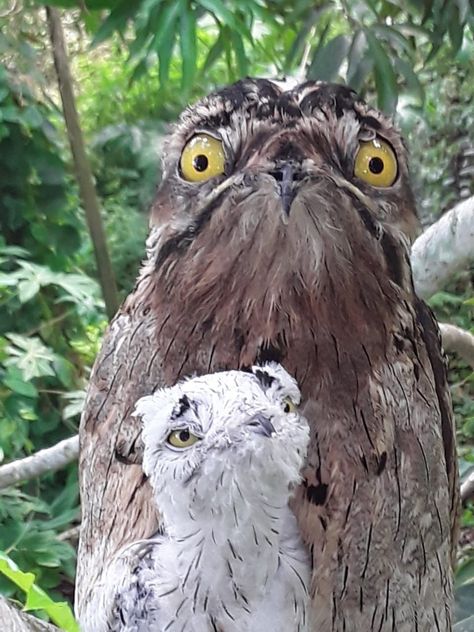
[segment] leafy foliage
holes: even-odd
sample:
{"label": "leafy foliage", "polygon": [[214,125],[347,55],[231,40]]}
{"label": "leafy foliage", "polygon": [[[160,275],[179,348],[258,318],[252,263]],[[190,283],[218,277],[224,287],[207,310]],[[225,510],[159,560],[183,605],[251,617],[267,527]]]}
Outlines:
{"label": "leafy foliage", "polygon": [[[151,66],[158,61],[160,86],[165,86],[169,81],[173,55],[176,51],[180,60],[181,87],[188,91],[196,79],[203,79],[220,59],[225,59],[230,80],[247,75],[257,51],[263,52],[268,71],[278,74],[293,72],[310,51],[310,62],[306,74],[309,78],[331,80],[343,78],[358,91],[366,87],[367,75],[371,75],[377,91],[379,107],[394,112],[401,87],[408,87],[422,97],[425,90],[415,71],[416,66],[432,62],[447,40],[450,55],[455,55],[461,47],[466,30],[474,28],[474,12],[471,4],[463,0],[424,0],[420,2],[378,0],[327,2],[274,0],[263,2],[256,0],[139,0],[132,2],[125,0],[77,0],[76,5],[92,11],[107,8],[107,15],[95,31],[94,44],[104,42],[116,33],[127,39],[130,62],[134,65],[132,79],[137,79],[147,74]],[[211,40],[203,41],[199,35],[204,24]],[[71,0],[55,0],[57,5],[71,7]],[[289,41],[282,44],[281,35],[289,31]]]}
{"label": "leafy foliage", "polygon": [[[34,80],[26,82],[0,65],[0,274],[0,461],[15,459],[51,445],[76,431],[79,411],[77,403],[80,399],[105,321],[97,283],[80,269],[87,260],[86,234],[65,155],[63,138],[57,127],[57,111],[36,95]],[[21,568],[33,573],[44,589],[68,592],[75,575],[75,551],[73,545],[57,536],[78,519],[77,467],[72,466],[66,471],[45,476],[41,481],[31,481],[20,488],[0,491],[0,548]],[[61,607],[57,610],[32,583],[28,588],[27,607],[52,609],[52,620],[61,621]],[[3,594],[18,597],[18,574],[3,562],[0,589]]]}
{"label": "leafy foliage", "polygon": [[79,628],[75,620],[69,605],[65,602],[58,603],[52,600],[35,582],[35,576],[31,573],[22,572],[14,562],[7,556],[0,552],[0,573],[9,579],[25,592],[26,597],[25,610],[40,610],[46,613],[53,623],[57,624],[63,630],[67,632],[79,632]]}

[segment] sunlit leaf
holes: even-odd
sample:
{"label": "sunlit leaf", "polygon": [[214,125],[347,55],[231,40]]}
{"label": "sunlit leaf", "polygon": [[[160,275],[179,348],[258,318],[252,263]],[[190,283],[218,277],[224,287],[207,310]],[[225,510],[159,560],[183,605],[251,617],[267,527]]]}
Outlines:
{"label": "sunlit leaf", "polygon": [[222,0],[198,0],[198,4],[199,4],[216,16],[216,18],[232,30],[237,32],[244,37],[246,37],[250,42],[253,39],[251,33],[244,23],[240,20],[238,16],[227,8]]}
{"label": "sunlit leaf", "polygon": [[56,354],[49,348],[37,337],[31,337],[10,333],[5,336],[12,344],[8,345],[6,349],[9,356],[5,361],[5,365],[17,367],[22,373],[24,380],[28,381],[35,377],[50,376],[55,375],[52,365],[56,358]]}
{"label": "sunlit leaf", "polygon": [[21,281],[18,285],[18,296],[21,303],[25,303],[35,296],[39,291],[41,286],[37,279],[32,278]]}
{"label": "sunlit leaf", "polygon": [[3,574],[26,593],[26,597],[25,610],[43,610],[56,625],[66,632],[79,632],[79,628],[75,620],[71,609],[67,603],[63,602],[55,602],[40,588],[35,583],[35,576],[31,573],[22,572],[14,562],[6,555],[0,551],[0,574]]}

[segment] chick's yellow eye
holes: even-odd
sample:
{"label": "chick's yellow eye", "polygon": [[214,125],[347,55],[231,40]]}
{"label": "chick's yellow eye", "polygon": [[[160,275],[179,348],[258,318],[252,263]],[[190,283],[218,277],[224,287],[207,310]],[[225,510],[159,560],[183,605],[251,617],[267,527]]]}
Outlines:
{"label": "chick's yellow eye", "polygon": [[296,412],[297,408],[295,404],[290,397],[286,397],[283,401],[283,411],[286,413],[292,413]]}
{"label": "chick's yellow eye", "polygon": [[181,175],[187,180],[193,182],[201,182],[224,173],[225,161],[225,157],[222,142],[211,136],[206,134],[198,134],[191,138],[185,146],[182,152],[180,162]]}
{"label": "chick's yellow eye", "polygon": [[398,170],[398,163],[394,152],[388,143],[377,138],[370,141],[360,143],[360,147],[356,156],[354,168],[354,175],[364,181],[376,187],[389,187],[396,181]]}
{"label": "chick's yellow eye", "polygon": [[167,438],[167,442],[172,446],[176,448],[185,448],[189,447],[193,445],[200,440],[200,437],[196,436],[186,429],[179,429],[181,430],[176,430],[170,433]]}

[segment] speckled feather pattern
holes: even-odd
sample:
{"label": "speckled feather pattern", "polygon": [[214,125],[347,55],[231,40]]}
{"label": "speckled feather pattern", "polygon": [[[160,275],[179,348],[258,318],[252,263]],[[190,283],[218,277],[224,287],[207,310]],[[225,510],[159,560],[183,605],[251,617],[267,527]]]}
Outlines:
{"label": "speckled feather pattern", "polygon": [[[284,412],[286,397],[297,405],[301,398],[295,382],[279,365],[269,364],[250,373],[231,371],[192,379],[138,400],[135,413],[143,420],[144,457],[142,466],[152,485],[154,500],[162,515],[162,533],[154,537],[127,545],[117,556],[96,590],[96,599],[81,622],[83,632],[206,632],[213,629],[231,632],[251,632],[269,630],[276,632],[306,632],[311,566],[309,554],[300,537],[294,515],[288,507],[289,495],[299,482],[309,439],[309,425],[296,411]],[[201,439],[187,449],[176,449],[169,445],[166,438],[176,429],[189,431]]]}
{"label": "speckled feather pattern", "polygon": [[[131,416],[137,398],[186,375],[245,367],[268,359],[280,362],[299,382],[311,436],[304,479],[292,502],[303,538],[313,557],[311,632],[449,632],[451,628],[452,589],[451,557],[455,546],[458,500],[453,417],[437,326],[427,306],[413,292],[408,248],[418,229],[415,205],[410,186],[405,146],[392,122],[359,99],[348,87],[309,82],[286,92],[270,81],[248,79],[210,96],[184,111],[164,150],[164,176],[152,210],[148,254],[135,287],[110,326],[92,376],[81,428],[81,491],[84,514],[79,551],[77,609],[81,611],[102,568],[125,543],[151,535],[160,523],[151,501],[151,488],[140,466],[143,453],[139,422]],[[223,140],[226,157],[225,174],[202,184],[183,182],[177,165],[185,141],[200,130]],[[378,189],[354,177],[354,159],[360,140],[377,136],[390,144],[398,159],[398,177],[392,186]],[[297,192],[288,215],[283,211],[279,187],[271,172],[281,161],[291,161],[298,170]]]}

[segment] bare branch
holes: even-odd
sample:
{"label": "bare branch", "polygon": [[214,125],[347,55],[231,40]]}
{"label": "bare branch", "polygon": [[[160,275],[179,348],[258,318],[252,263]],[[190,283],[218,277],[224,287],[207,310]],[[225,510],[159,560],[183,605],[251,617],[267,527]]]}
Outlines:
{"label": "bare branch", "polygon": [[0,489],[6,488],[18,482],[37,477],[47,472],[54,472],[64,467],[77,459],[79,451],[79,440],[77,434],[73,437],[62,441],[50,448],[41,450],[33,455],[25,458],[14,461],[0,467]]}
{"label": "bare branch", "polygon": [[474,496],[474,472],[472,472],[465,481],[461,484],[461,499],[463,503],[464,503]]}
{"label": "bare branch", "polygon": [[468,265],[474,261],[474,196],[471,196],[446,213],[434,224],[427,229],[413,244],[411,258],[415,288],[419,296],[426,299],[443,288],[452,276],[459,270],[467,269]]}
{"label": "bare branch", "polygon": [[59,628],[51,624],[34,617],[17,609],[13,605],[0,595],[0,629],[10,632],[59,632]]}
{"label": "bare branch", "polygon": [[456,354],[472,367],[474,368],[474,335],[467,331],[454,325],[443,323],[438,323],[441,331],[444,350]]}
{"label": "bare branch", "polygon": [[80,525],[77,525],[57,535],[57,539],[60,541],[78,542],[80,531]]}

